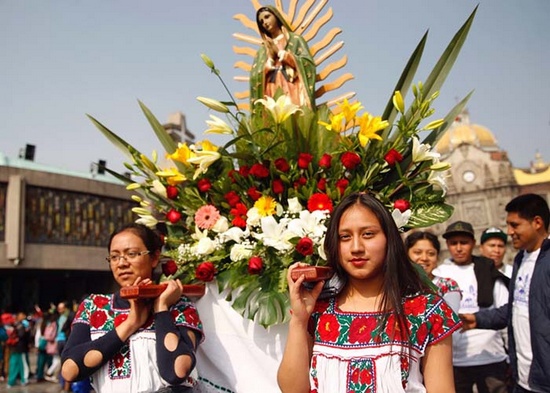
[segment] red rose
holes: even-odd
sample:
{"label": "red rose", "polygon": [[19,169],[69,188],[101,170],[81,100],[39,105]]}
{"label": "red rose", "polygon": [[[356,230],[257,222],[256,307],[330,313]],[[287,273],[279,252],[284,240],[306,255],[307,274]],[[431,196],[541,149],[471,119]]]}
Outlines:
{"label": "red rose", "polygon": [[399,199],[395,201],[394,202],[394,208],[399,210],[400,212],[404,212],[410,208],[410,202],[404,199]]}
{"label": "red rose", "polygon": [[248,196],[254,201],[257,201],[262,195],[261,193],[257,191],[256,187],[250,187],[247,192]]}
{"label": "red rose", "polygon": [[296,251],[305,256],[314,254],[313,253],[313,242],[310,238],[306,237],[302,237],[298,242],[296,246]]}
{"label": "red rose", "polygon": [[234,216],[246,216],[246,215],[248,211],[247,206],[242,203],[238,203],[230,210],[230,214]]}
{"label": "red rose", "polygon": [[174,186],[168,185],[166,188],[167,197],[172,200],[173,200],[177,199],[179,192],[178,193],[178,188]]}
{"label": "red rose", "polygon": [[318,182],[317,187],[319,190],[324,191],[326,190],[326,185],[327,181],[326,178],[321,178]]}
{"label": "red rose", "polygon": [[168,260],[168,261],[162,264],[162,271],[165,276],[169,276],[174,274],[177,272],[178,268],[176,262],[173,260]]}
{"label": "red rose", "polygon": [[275,194],[281,194],[283,193],[285,189],[283,181],[280,179],[274,179],[272,183],[272,189]]}
{"label": "red rose", "polygon": [[236,174],[239,172],[234,169],[231,169],[228,173],[229,178],[230,178],[232,183],[236,182],[235,181],[235,174]]}
{"label": "red rose", "polygon": [[249,259],[248,264],[248,273],[251,274],[259,274],[262,270],[263,266],[263,262],[262,258],[257,256],[254,256]]}
{"label": "red rose", "polygon": [[313,158],[313,157],[311,154],[307,153],[300,153],[298,159],[298,167],[302,169],[307,169]]}
{"label": "red rose", "polygon": [[171,209],[166,215],[167,220],[173,224],[175,224],[180,221],[182,215],[177,210]]}
{"label": "red rose", "polygon": [[196,269],[195,274],[196,278],[202,281],[207,282],[212,281],[216,273],[216,269],[214,264],[213,263],[208,261],[209,262],[204,262],[198,265]]}
{"label": "red rose", "polygon": [[210,179],[200,179],[197,184],[197,188],[202,192],[208,192],[212,186],[210,181],[208,180]]}
{"label": "red rose", "polygon": [[256,163],[251,166],[249,174],[253,176],[260,179],[265,178],[269,176],[269,169],[267,168],[262,164]]}
{"label": "red rose", "polygon": [[346,179],[341,179],[336,182],[336,186],[338,189],[341,195],[344,194],[345,191],[349,184],[349,181]]}
{"label": "red rose", "polygon": [[290,167],[286,159],[282,158],[279,158],[275,160],[274,164],[277,170],[286,173],[290,170]]}
{"label": "red rose", "polygon": [[309,198],[307,206],[309,211],[312,212],[318,210],[327,210],[332,213],[333,208],[333,204],[331,199],[325,194],[321,193],[315,193]]}
{"label": "red rose", "polygon": [[240,202],[240,198],[238,194],[234,191],[230,191],[224,195],[224,197],[230,206],[233,207],[238,203]]}
{"label": "red rose", "polygon": [[244,165],[239,168],[239,174],[244,177],[247,177],[249,174],[249,170],[250,170],[248,166],[246,165]]}
{"label": "red rose", "polygon": [[330,168],[331,164],[332,157],[330,154],[326,154],[326,152],[320,159],[318,165],[323,168],[328,169],[326,168]]}
{"label": "red rose", "polygon": [[355,168],[361,162],[361,158],[357,153],[351,152],[345,152],[341,155],[340,159],[342,163],[346,169],[351,170]]}
{"label": "red rose", "polygon": [[103,311],[94,311],[90,317],[90,325],[94,327],[95,328],[99,328],[105,324],[107,317],[106,313]]}
{"label": "red rose", "polygon": [[396,150],[394,149],[390,149],[386,154],[384,158],[387,163],[391,166],[394,166],[396,162],[400,162],[403,160],[403,156]]}
{"label": "red rose", "polygon": [[307,184],[307,179],[303,176],[299,178],[294,182],[294,188],[298,188]]}
{"label": "red rose", "polygon": [[340,324],[336,316],[331,314],[324,314],[320,316],[317,327],[320,338],[323,341],[336,342],[339,336],[340,330]]}

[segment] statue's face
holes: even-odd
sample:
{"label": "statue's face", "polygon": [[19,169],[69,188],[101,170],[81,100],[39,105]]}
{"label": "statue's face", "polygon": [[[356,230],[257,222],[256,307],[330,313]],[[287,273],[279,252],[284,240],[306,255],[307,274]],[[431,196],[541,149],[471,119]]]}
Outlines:
{"label": "statue's face", "polygon": [[267,32],[270,37],[274,37],[280,33],[280,29],[277,18],[276,19],[275,15],[268,11],[261,11],[258,17],[258,20],[263,29]]}

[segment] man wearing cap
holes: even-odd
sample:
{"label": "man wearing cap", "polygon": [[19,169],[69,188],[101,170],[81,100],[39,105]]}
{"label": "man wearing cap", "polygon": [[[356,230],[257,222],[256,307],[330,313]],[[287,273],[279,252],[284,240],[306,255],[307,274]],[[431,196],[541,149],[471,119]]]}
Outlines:
{"label": "man wearing cap", "polygon": [[511,277],[512,270],[512,266],[504,263],[504,257],[506,250],[506,245],[507,237],[506,233],[499,228],[495,227],[491,227],[482,232],[480,240],[480,251],[482,256],[492,259],[497,269],[509,278]]}
{"label": "man wearing cap", "polygon": [[506,205],[508,233],[515,249],[519,251],[514,260],[513,272],[510,287],[509,303],[497,309],[481,310],[474,314],[461,315],[465,329],[500,329],[507,326],[508,330],[510,362],[516,384],[514,393],[537,392],[550,392],[550,241],[547,236],[550,222],[550,211],[547,201],[538,194],[524,194],[513,199]]}
{"label": "man wearing cap", "polygon": [[[475,236],[473,227],[469,222],[457,221],[448,226],[443,236],[446,241],[451,256],[432,272],[439,276],[454,279],[458,284],[462,292],[462,297],[459,310],[461,314],[470,313],[501,306],[507,303],[508,299],[507,285],[510,280],[496,269],[492,260],[481,256],[472,255],[475,245]],[[462,332],[454,332],[453,337],[453,364],[456,393],[471,393],[475,383],[478,393],[507,392],[506,376],[508,367],[506,362],[507,354],[503,346],[500,332],[489,330],[474,329]]]}

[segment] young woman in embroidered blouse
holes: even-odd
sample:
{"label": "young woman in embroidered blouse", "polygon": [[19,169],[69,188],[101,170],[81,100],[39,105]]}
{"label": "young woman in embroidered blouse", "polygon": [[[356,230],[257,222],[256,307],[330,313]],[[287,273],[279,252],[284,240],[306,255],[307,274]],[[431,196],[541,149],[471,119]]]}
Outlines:
{"label": "young woman in embroidered blouse", "polygon": [[[202,328],[196,309],[182,293],[182,283],[178,280],[169,280],[166,289],[155,299],[144,299],[126,300],[121,298],[119,292],[106,295],[90,295],[80,305],[73,322],[72,331],[62,355],[62,376],[69,381],[81,380],[91,376],[95,393],[134,392],[155,392],[161,390],[165,392],[190,392],[196,382],[195,367],[195,350],[202,337]],[[143,225],[131,224],[116,231],[111,235],[108,246],[109,254],[107,258],[115,280],[121,286],[150,284],[154,268],[158,265],[162,246],[162,241],[157,233]]]}
{"label": "young woman in embroidered blouse", "polygon": [[405,240],[405,246],[407,250],[409,258],[415,263],[421,266],[435,286],[438,288],[438,292],[453,310],[457,314],[460,307],[460,303],[462,296],[460,288],[457,282],[454,279],[435,276],[432,271],[437,267],[440,249],[440,245],[437,236],[429,232],[421,231],[417,231],[409,235]]}
{"label": "young woman in embroidered blouse", "polygon": [[341,393],[356,391],[367,392],[454,392],[451,350],[451,333],[461,326],[458,318],[440,296],[432,292],[422,281],[408,258],[398,230],[390,214],[378,200],[364,193],[355,193],[344,198],[332,214],[324,245],[329,265],[335,269],[338,279],[344,283],[338,294],[325,300],[318,299],[324,283],[319,281],[310,291],[303,285],[304,275],[293,282],[290,273],[299,263],[292,265],[287,274],[292,312],[284,355],[278,371],[278,383],[284,393],[296,392]]}

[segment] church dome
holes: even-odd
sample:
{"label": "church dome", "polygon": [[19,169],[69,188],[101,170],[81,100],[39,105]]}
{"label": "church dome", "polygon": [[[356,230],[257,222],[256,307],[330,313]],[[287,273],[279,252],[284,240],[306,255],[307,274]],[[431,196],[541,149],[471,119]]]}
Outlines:
{"label": "church dome", "polygon": [[460,114],[450,127],[443,135],[435,147],[438,152],[444,155],[450,153],[457,147],[463,144],[473,145],[485,151],[494,151],[498,150],[498,144],[496,139],[492,132],[485,127],[470,122],[468,111],[465,111]]}

